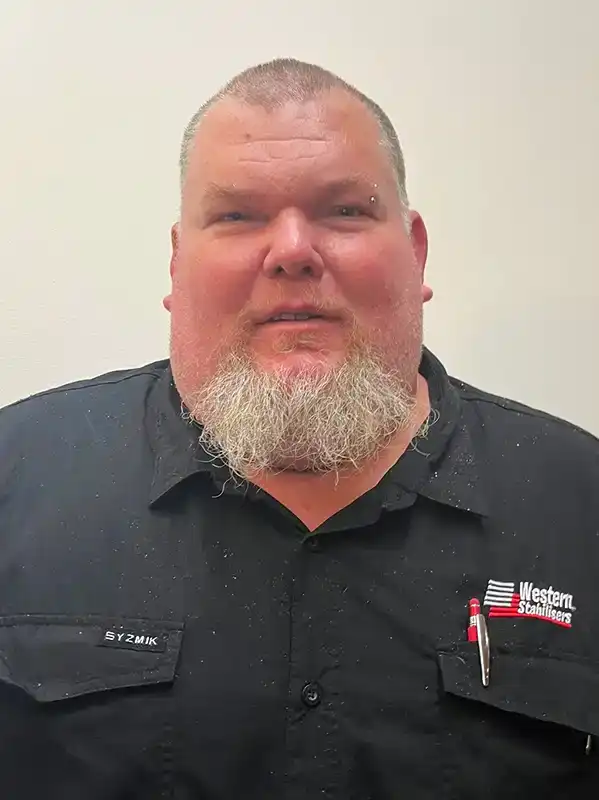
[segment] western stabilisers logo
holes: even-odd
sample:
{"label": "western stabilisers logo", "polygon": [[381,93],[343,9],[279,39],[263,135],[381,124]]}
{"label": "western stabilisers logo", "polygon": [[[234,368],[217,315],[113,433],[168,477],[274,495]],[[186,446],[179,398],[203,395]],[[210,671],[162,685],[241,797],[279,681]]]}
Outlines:
{"label": "western stabilisers logo", "polygon": [[572,595],[556,590],[551,586],[547,588],[537,588],[533,582],[520,582],[518,592],[514,582],[504,582],[489,580],[483,603],[483,605],[489,607],[489,617],[521,617],[538,619],[550,622],[571,629],[573,613],[576,609]]}

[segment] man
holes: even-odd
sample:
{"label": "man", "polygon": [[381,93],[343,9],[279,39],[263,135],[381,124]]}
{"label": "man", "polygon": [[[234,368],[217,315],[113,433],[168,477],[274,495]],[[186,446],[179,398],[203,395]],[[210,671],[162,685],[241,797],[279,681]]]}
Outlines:
{"label": "man", "polygon": [[422,218],[408,205],[402,152],[390,121],[374,102],[318,66],[280,59],[239,74],[193,118],[183,138],[181,215],[172,232],[171,292],[164,302],[172,321],[171,360],[54,389],[3,410],[0,416],[0,780],[2,798],[60,800],[254,799],[535,798],[592,797],[599,788],[599,605],[595,588],[599,549],[599,445],[592,436],[554,418],[451,380],[435,357],[422,347],[422,306],[433,294],[423,281],[428,239]]}

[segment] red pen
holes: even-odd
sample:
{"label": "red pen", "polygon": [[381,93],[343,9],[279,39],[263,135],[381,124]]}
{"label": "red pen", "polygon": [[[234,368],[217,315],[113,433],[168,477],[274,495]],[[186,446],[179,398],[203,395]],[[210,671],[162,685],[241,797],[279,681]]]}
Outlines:
{"label": "red pen", "polygon": [[469,602],[469,622],[467,630],[467,640],[470,642],[477,642],[477,635],[476,618],[480,613],[480,602],[476,599],[471,599]]}
{"label": "red pen", "polygon": [[469,601],[469,620],[467,633],[468,642],[477,642],[481,672],[481,679],[483,686],[487,687],[489,684],[490,662],[490,645],[486,620],[485,616],[481,613],[480,602],[474,598]]}

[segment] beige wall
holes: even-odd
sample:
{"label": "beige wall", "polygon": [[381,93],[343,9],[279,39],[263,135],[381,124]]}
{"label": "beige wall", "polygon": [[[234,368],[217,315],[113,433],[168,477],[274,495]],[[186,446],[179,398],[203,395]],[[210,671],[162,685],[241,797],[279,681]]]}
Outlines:
{"label": "beige wall", "polygon": [[599,2],[554,0],[322,0],[287,3],[280,0],[57,0],[0,0],[0,405],[50,385],[163,357],[167,351],[167,318],[160,301],[168,286],[169,226],[177,211],[177,152],[181,131],[195,107],[237,69],[282,54],[322,62],[373,95],[391,114],[405,146],[411,198],[428,220],[431,242],[429,278],[437,294],[427,310],[427,343],[444,359],[450,371],[467,380],[563,416],[599,433],[599,240],[599,44]]}

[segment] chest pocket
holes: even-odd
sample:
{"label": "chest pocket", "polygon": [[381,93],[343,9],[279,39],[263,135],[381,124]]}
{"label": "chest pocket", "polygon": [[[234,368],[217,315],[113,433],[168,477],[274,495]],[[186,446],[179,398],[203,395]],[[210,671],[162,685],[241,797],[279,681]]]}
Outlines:
{"label": "chest pocket", "polygon": [[[441,682],[440,707],[447,736],[446,745],[456,794],[461,798],[516,798],[523,797],[563,798],[578,790],[594,797],[599,787],[599,666],[573,656],[560,656],[507,648],[492,652],[489,687],[482,684],[476,644],[466,644],[438,653]],[[591,735],[590,752],[587,746]]]}
{"label": "chest pocket", "polygon": [[[167,786],[166,770],[171,757],[173,718],[173,687],[184,625],[170,621],[123,618],[20,615],[0,618],[0,788],[1,796],[61,798],[105,798],[120,796],[158,798],[156,786]],[[23,764],[36,764],[35,770],[24,770]]]}

